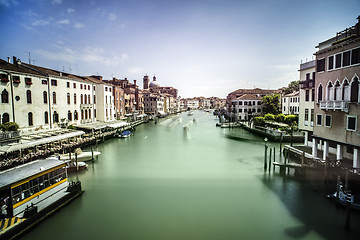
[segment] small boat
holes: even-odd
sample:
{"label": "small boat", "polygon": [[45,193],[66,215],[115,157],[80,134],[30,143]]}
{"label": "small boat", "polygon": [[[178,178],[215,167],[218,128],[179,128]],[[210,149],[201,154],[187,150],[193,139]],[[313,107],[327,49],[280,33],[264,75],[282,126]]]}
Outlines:
{"label": "small boat", "polygon": [[341,182],[339,183],[337,189],[339,189],[335,193],[327,195],[328,200],[329,199],[333,199],[337,205],[346,206],[350,203],[350,207],[357,210],[360,210],[360,196],[354,195],[350,193],[352,192],[348,190],[344,190],[344,188]]}
{"label": "small boat", "polygon": [[118,135],[119,138],[126,138],[130,136],[131,136],[132,133],[128,130],[125,131]]}
{"label": "small boat", "polygon": [[81,171],[87,169],[88,165],[84,162],[77,162],[78,166],[77,167],[76,162],[69,162],[66,167],[68,173],[71,172]]}
{"label": "small boat", "polygon": [[191,111],[187,114],[190,116],[194,114],[194,113],[195,112]]}
{"label": "small boat", "polygon": [[[77,153],[77,157],[78,161],[80,161],[84,162],[92,160],[93,156],[95,158],[101,154],[101,152],[97,151],[85,151],[83,152],[80,148],[76,148],[78,149],[75,149],[74,153],[69,154],[60,154],[60,160],[68,160],[75,161],[75,153]],[[70,160],[70,156],[71,154],[71,158]]]}

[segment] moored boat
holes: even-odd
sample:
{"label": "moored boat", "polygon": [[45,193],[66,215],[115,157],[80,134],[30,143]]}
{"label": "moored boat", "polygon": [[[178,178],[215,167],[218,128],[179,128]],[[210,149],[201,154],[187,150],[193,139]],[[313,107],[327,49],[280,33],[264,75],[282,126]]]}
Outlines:
{"label": "moored boat", "polygon": [[123,133],[118,134],[118,137],[121,138],[126,138],[130,136],[131,136],[132,132],[131,134],[131,131],[127,130],[125,131],[121,132]]}
{"label": "moored boat", "polygon": [[0,224],[2,227],[0,231],[0,239],[12,239],[17,238],[22,234],[51,214],[83,193],[80,182],[73,183],[69,183],[67,176],[66,163],[53,158],[33,161],[5,171],[0,174],[0,191],[1,217]]}
{"label": "moored boat", "polygon": [[76,161],[76,159],[75,152],[77,155],[77,160],[83,162],[89,161],[93,159],[94,157],[94,159],[100,155],[102,153],[99,151],[93,151],[87,152],[89,151],[83,151],[79,148],[77,148],[74,153],[69,154],[60,154],[60,160],[67,160]]}

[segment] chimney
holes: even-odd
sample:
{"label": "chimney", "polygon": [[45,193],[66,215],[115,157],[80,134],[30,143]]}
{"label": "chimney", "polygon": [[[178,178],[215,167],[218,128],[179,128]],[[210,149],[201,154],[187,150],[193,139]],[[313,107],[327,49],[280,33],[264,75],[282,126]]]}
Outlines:
{"label": "chimney", "polygon": [[136,88],[136,84],[137,80],[134,80],[134,84]]}
{"label": "chimney", "polygon": [[14,55],[13,57],[13,64],[16,64],[17,60],[17,59]]}
{"label": "chimney", "polygon": [[8,63],[11,63],[10,57],[7,57],[8,61]]}

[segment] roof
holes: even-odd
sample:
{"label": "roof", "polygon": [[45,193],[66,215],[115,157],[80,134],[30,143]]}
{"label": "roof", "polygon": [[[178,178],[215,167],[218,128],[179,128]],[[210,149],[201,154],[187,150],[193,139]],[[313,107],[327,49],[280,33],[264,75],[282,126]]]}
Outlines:
{"label": "roof", "polygon": [[235,99],[239,100],[260,100],[263,98],[258,94],[246,94],[242,95],[239,97]]}
{"label": "roof", "polygon": [[19,64],[14,64],[8,63],[8,62],[1,59],[0,60],[0,70],[4,70],[14,72],[18,72],[22,73],[31,74],[35,75],[44,76],[44,74],[41,74],[37,71],[30,69],[26,67],[22,66],[22,64],[18,65]]}
{"label": "roof", "polygon": [[63,162],[53,158],[48,158],[50,159],[42,160],[36,160],[16,167],[12,168],[0,173],[0,188],[2,188],[18,182],[29,177],[33,176],[37,174],[58,166],[60,166],[65,163]]}
{"label": "roof", "polygon": [[299,91],[297,91],[284,95],[284,97],[292,97],[299,96]]}
{"label": "roof", "polygon": [[276,92],[278,90],[267,90],[256,88],[252,89],[239,89],[230,93],[229,95],[232,94],[267,94]]}

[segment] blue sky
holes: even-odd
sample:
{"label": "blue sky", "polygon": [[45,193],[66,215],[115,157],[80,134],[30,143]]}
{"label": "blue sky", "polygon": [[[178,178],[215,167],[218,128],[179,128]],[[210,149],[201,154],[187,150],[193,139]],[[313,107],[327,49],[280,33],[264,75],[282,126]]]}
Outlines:
{"label": "blue sky", "polygon": [[146,74],[152,77],[155,74],[161,86],[174,86],[182,97],[204,96],[209,97],[213,96],[224,97],[230,92],[240,88],[254,88],[275,89],[285,86],[290,82],[299,78],[299,62],[311,59],[318,43],[333,36],[339,31],[354,25],[360,9],[360,0],[335,1],[331,0],[193,0],[127,0],[93,0],[0,0],[0,27],[2,34],[0,41],[0,58],[5,60],[9,57],[16,56],[25,62],[29,62],[29,53],[33,64],[80,75],[102,75],[104,79],[119,78],[137,79],[142,88],[142,78]]}

